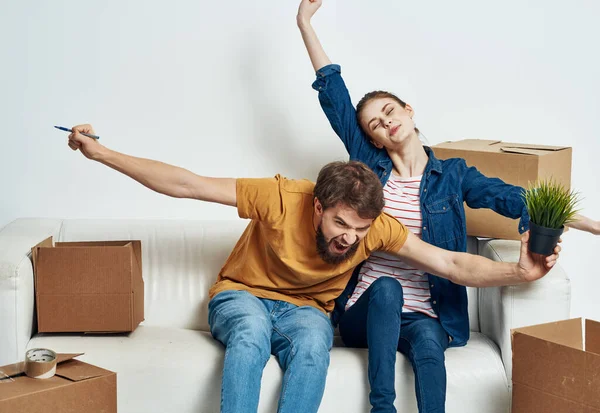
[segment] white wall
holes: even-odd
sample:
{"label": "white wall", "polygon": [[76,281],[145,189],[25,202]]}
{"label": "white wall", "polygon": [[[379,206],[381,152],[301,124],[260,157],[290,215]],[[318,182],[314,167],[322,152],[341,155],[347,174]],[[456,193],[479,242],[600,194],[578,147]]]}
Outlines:
{"label": "white wall", "polygon": [[[236,216],[234,209],[161,196],[99,164],[92,163],[66,147],[66,133],[52,129],[55,124],[93,123],[104,144],[125,153],[158,159],[212,176],[269,176],[276,173],[314,179],[321,165],[346,156],[318,106],[316,93],[309,87],[314,76],[295,23],[297,1],[99,1],[1,1],[0,38],[2,43],[0,109],[2,114],[0,178],[0,226],[22,216],[76,217],[107,217],[230,218]],[[383,88],[395,92],[415,107],[417,123],[432,144],[464,138],[481,138],[574,146],[572,185],[585,193],[584,212],[600,219],[597,173],[600,60],[597,50],[599,3],[592,0],[561,1],[551,0],[486,2],[474,1],[326,0],[314,23],[332,60],[341,64],[355,101],[370,89]],[[561,262],[573,280],[573,315],[600,319],[596,296],[600,288],[600,273],[595,255],[600,251],[600,238],[571,231],[565,235]]]}

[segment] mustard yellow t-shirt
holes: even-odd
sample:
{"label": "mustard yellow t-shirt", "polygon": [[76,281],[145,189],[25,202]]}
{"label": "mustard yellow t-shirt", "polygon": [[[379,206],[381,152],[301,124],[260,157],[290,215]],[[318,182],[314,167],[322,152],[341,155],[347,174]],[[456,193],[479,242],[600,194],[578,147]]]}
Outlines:
{"label": "mustard yellow t-shirt", "polygon": [[307,180],[289,180],[278,175],[273,178],[259,179],[238,179],[236,184],[238,213],[241,218],[248,218],[252,220],[240,238],[219,274],[216,283],[210,288],[210,298],[225,290],[245,290],[257,297],[289,302],[299,306],[308,305],[329,313],[333,308],[335,299],[342,293],[355,267],[367,258],[375,250],[394,252],[400,250],[408,234],[407,229],[394,218],[384,214],[375,219],[365,238],[361,241],[355,255],[345,262],[335,265],[324,262],[318,254],[316,247],[316,234],[313,224],[313,195],[314,183]]}

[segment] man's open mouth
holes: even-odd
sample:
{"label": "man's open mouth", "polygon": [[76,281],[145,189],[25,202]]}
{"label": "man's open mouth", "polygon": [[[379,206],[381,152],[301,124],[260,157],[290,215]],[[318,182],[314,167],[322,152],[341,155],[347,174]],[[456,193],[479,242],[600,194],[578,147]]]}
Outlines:
{"label": "man's open mouth", "polygon": [[336,253],[345,253],[350,247],[350,245],[346,245],[339,242],[335,240],[332,241],[333,249],[334,249]]}

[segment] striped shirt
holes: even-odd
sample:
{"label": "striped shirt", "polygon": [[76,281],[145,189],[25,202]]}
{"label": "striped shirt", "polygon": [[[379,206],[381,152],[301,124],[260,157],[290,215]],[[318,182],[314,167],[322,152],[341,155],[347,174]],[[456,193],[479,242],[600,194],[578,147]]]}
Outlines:
{"label": "striped shirt", "polygon": [[[428,278],[424,272],[411,267],[395,256],[381,251],[376,251],[369,257],[360,270],[357,285],[346,305],[346,310],[350,308],[375,280],[384,276],[392,277],[398,280],[403,288],[404,305],[402,312],[422,312],[433,318],[438,318],[431,305],[431,297]],[[402,178],[396,175],[392,174],[383,189],[385,201],[384,212],[394,217],[407,227],[412,232],[419,237],[421,236],[422,222],[419,193],[422,176],[407,178]]]}

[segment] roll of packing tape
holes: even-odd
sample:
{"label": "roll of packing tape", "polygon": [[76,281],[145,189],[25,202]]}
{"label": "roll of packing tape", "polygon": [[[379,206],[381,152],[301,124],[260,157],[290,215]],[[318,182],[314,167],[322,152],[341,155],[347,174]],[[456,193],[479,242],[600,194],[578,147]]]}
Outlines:
{"label": "roll of packing tape", "polygon": [[56,353],[49,349],[37,348],[26,351],[26,353],[24,370],[26,375],[29,377],[37,379],[44,379],[53,377],[56,373],[57,357]]}

